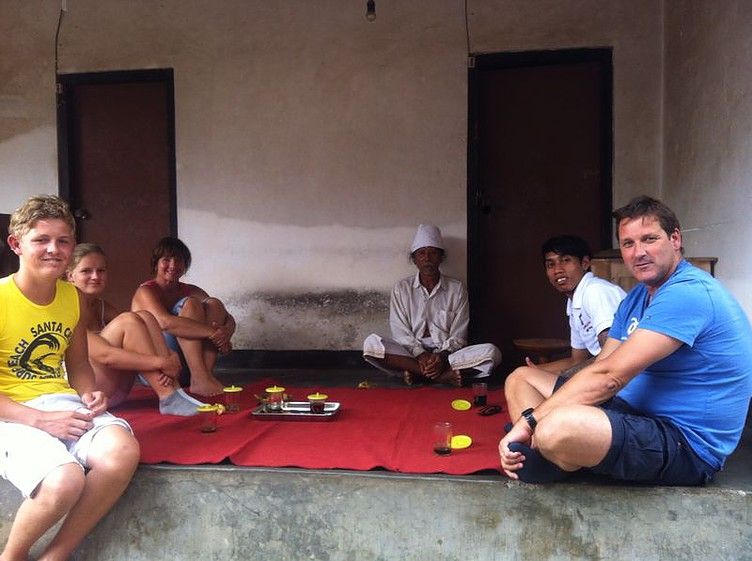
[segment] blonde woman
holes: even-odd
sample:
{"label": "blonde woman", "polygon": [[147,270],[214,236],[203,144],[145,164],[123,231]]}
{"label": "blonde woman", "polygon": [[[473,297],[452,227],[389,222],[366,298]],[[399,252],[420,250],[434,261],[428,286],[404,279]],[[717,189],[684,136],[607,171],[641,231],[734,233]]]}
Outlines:
{"label": "blonde woman", "polygon": [[107,395],[110,405],[121,403],[131,390],[136,377],[140,373],[158,395],[160,413],[187,416],[195,414],[199,402],[181,390],[176,380],[181,367],[179,356],[167,348],[156,320],[150,313],[145,311],[120,313],[102,297],[107,284],[107,264],[106,257],[101,247],[90,243],[83,243],[76,246],[68,268],[67,277],[81,292],[84,300],[81,304],[89,310],[89,324],[86,325],[89,359],[95,374],[97,388]]}

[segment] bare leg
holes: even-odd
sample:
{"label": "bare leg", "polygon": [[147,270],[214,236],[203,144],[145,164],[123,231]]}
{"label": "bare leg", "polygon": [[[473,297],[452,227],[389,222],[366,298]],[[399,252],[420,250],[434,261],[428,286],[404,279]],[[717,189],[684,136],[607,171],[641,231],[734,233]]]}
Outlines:
{"label": "bare leg", "polygon": [[[205,353],[205,344],[212,345],[200,339],[191,339],[183,337],[176,337],[190,371],[190,391],[195,394],[207,396],[214,395],[222,392],[224,386],[216,378],[213,373],[213,359],[209,361],[212,367],[207,364]],[[206,324],[207,319],[203,304],[196,299],[188,297],[180,313],[180,317],[185,317]],[[216,358],[216,349],[213,356]]]}
{"label": "bare leg", "polygon": [[166,344],[160,327],[155,317],[150,312],[143,310],[135,312],[142,320],[149,334],[155,353],[159,356],[168,356],[174,352]]}
{"label": "bare leg", "polygon": [[530,367],[519,367],[508,376],[505,383],[505,395],[510,416],[513,422],[517,420],[524,409],[537,406],[551,395],[558,376],[538,368]]}
{"label": "bare leg", "polygon": [[120,426],[110,426],[102,429],[94,438],[88,455],[89,471],[85,479],[85,484],[77,502],[71,509],[57,534],[38,560],[40,561],[66,561],[74,549],[110,509],[125,490],[134,473],[139,461],[139,445],[133,436]]}
{"label": "bare leg", "polygon": [[84,472],[77,463],[68,463],[57,467],[47,475],[37,488],[34,494],[23,502],[18,510],[14,521],[4,550],[0,556],[0,561],[27,561],[30,548],[40,539],[43,534],[69,512],[80,496],[85,486],[85,479]]}
{"label": "bare leg", "polygon": [[[203,303],[207,324],[219,326],[224,326],[227,322],[229,317],[224,305],[219,299],[210,297],[206,299]],[[210,371],[213,371],[218,354],[218,350],[214,345],[209,342],[205,342],[204,347],[204,360],[207,367]]]}
{"label": "bare leg", "polygon": [[606,413],[598,407],[579,405],[556,408],[539,423],[534,438],[534,445],[544,457],[566,471],[574,471],[583,467],[592,467],[600,463],[609,451],[612,439],[612,428]]}
{"label": "bare leg", "polygon": [[[158,355],[146,324],[139,314],[131,312],[126,312],[119,315],[104,328],[100,335],[111,345],[124,350],[146,355]],[[92,365],[95,372],[97,387],[107,395],[110,400],[110,405],[115,406],[126,398],[132,387],[136,375],[135,371],[118,369],[100,364],[92,360]],[[157,394],[160,399],[167,397],[176,391],[177,387],[176,382],[166,386],[161,383],[161,375],[159,371],[143,371],[142,375]],[[159,336],[164,347],[163,337]]]}

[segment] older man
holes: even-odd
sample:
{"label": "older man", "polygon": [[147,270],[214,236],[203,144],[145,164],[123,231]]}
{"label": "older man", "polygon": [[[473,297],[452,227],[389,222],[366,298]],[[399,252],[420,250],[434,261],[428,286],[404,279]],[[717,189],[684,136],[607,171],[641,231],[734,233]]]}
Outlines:
{"label": "older man", "polygon": [[682,259],[682,236],[676,215],[662,202],[642,196],[614,212],[623,261],[639,283],[618,307],[608,338],[596,361],[566,381],[543,371],[536,377],[509,376],[505,389],[512,419],[518,419],[499,445],[502,468],[509,477],[529,482],[556,481],[582,468],[617,479],[665,485],[699,485],[713,478],[740,440],[752,391],[752,329],[741,307],[717,280]]}
{"label": "older man", "polygon": [[421,224],[418,228],[411,247],[411,258],[417,269],[416,274],[399,281],[393,288],[390,306],[390,324],[392,339],[371,333],[364,342],[363,353],[366,361],[392,375],[402,375],[406,384],[410,385],[416,380],[444,383],[457,386],[462,385],[463,375],[476,378],[487,377],[501,359],[501,352],[492,344],[466,345],[469,316],[467,292],[460,281],[440,274],[440,264],[447,255],[439,227]]}

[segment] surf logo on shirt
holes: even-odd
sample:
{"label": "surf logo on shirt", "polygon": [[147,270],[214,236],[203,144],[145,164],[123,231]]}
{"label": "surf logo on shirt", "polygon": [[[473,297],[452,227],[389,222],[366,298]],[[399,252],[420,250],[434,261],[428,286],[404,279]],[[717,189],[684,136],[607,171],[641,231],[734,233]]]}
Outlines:
{"label": "surf logo on shirt", "polygon": [[62,378],[64,374],[60,357],[62,353],[60,349],[65,349],[72,335],[72,329],[65,327],[60,322],[50,321],[35,326],[30,329],[31,336],[29,339],[23,338],[18,342],[8,360],[8,366],[17,378],[25,380],[32,379],[39,379]]}

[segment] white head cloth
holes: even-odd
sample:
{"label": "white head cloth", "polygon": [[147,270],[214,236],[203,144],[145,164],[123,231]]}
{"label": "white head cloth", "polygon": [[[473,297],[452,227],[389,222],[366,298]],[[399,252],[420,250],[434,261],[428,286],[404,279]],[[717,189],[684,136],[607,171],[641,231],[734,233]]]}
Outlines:
{"label": "white head cloth", "polygon": [[415,252],[418,249],[425,247],[434,247],[445,250],[445,248],[441,232],[437,226],[430,224],[420,224],[418,228],[411,246],[411,253]]}

